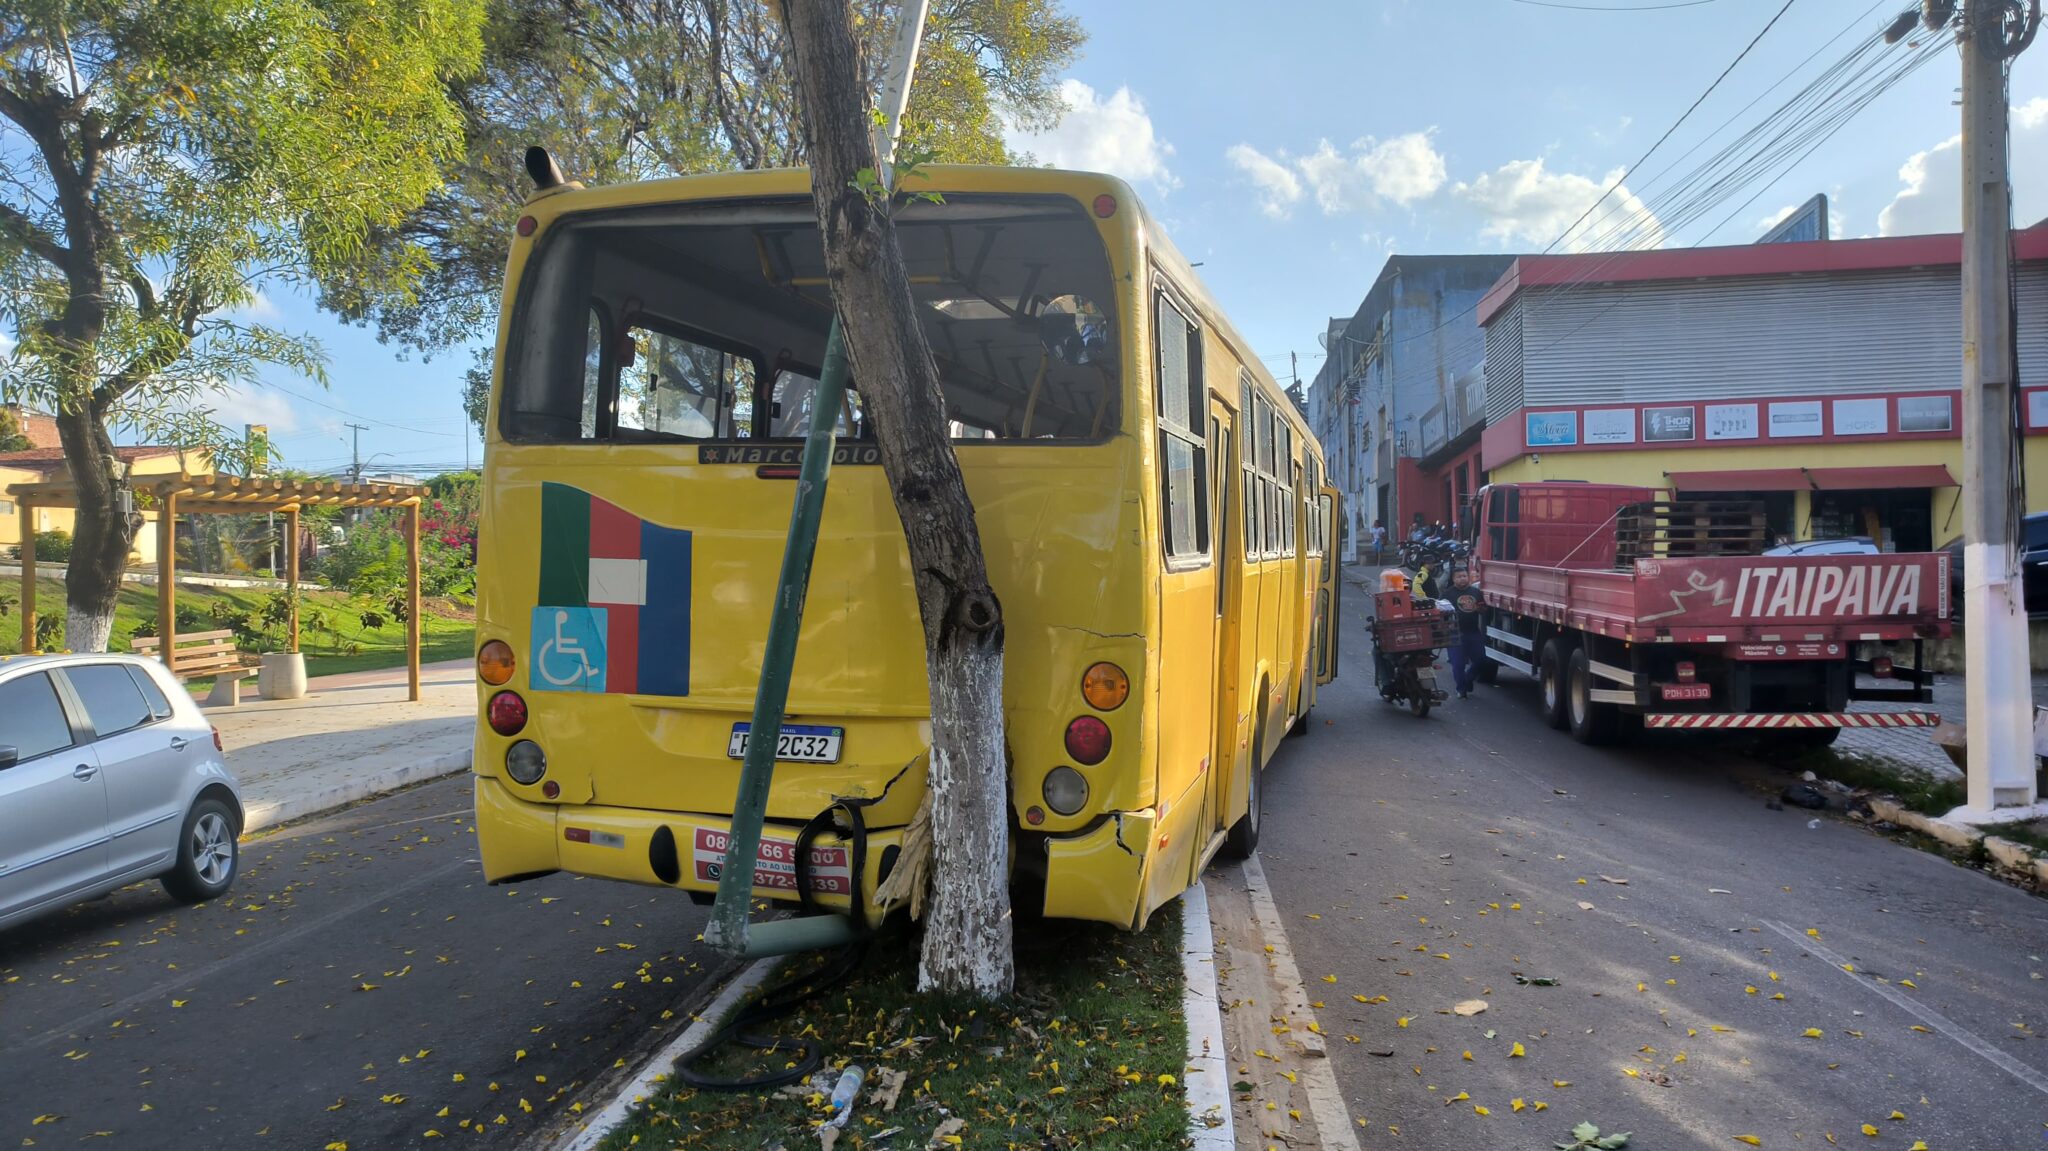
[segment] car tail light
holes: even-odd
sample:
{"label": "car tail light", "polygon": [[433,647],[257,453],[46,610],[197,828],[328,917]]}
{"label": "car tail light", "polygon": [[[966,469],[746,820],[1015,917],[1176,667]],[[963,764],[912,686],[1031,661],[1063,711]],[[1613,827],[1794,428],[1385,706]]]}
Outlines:
{"label": "car tail light", "polygon": [[1108,753],[1111,745],[1111,733],[1106,723],[1100,719],[1092,716],[1080,716],[1071,721],[1065,733],[1065,747],[1071,757],[1085,765],[1093,765],[1101,763]]}
{"label": "car tail light", "polygon": [[527,706],[521,697],[512,691],[503,691],[494,695],[487,704],[487,721],[492,730],[501,735],[508,736],[515,735],[524,728],[528,717]]}
{"label": "car tail light", "polygon": [[1046,804],[1059,814],[1069,816],[1076,814],[1086,805],[1089,793],[1088,780],[1078,771],[1068,766],[1059,766],[1048,773],[1042,785],[1042,791]]}
{"label": "car tail light", "polygon": [[1696,666],[1693,661],[1679,661],[1676,665],[1676,675],[1678,683],[1689,684],[1696,682],[1697,677]]}
{"label": "car tail light", "polygon": [[210,727],[213,743],[217,751],[224,752],[224,744],[218,727]]}
{"label": "car tail light", "polygon": [[515,656],[509,644],[501,640],[491,640],[483,645],[477,656],[478,674],[485,682],[495,686],[503,685],[511,679],[515,668]]}
{"label": "car tail light", "polygon": [[1089,705],[1101,711],[1112,711],[1119,707],[1128,696],[1130,685],[1126,674],[1116,663],[1098,662],[1087,669],[1082,680],[1081,691]]}
{"label": "car tail light", "polygon": [[1893,676],[1894,668],[1892,659],[1887,656],[1878,656],[1872,660],[1872,670],[1875,677],[1882,678],[1889,678]]}
{"label": "car tail light", "polygon": [[530,785],[540,780],[546,769],[546,757],[541,748],[531,740],[522,740],[513,744],[506,753],[506,770],[513,780],[523,785]]}

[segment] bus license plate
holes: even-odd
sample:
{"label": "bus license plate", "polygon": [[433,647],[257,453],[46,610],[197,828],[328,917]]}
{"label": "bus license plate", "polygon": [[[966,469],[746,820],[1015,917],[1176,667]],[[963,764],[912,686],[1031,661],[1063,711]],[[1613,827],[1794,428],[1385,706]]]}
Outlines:
{"label": "bus license plate", "polygon": [[[780,728],[774,760],[781,762],[835,763],[839,761],[844,730],[839,727],[800,725],[785,725]],[[733,725],[728,746],[728,758],[744,759],[750,739],[751,723],[741,722]]]}
{"label": "bus license plate", "polygon": [[1668,701],[1689,701],[1706,700],[1711,698],[1711,683],[1671,684],[1659,684],[1662,699]]}

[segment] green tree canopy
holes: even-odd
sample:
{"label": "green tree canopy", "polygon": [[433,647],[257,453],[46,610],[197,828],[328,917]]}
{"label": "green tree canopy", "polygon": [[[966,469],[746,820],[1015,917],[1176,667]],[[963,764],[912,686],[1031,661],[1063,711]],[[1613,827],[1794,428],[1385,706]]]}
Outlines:
{"label": "green tree canopy", "polygon": [[0,322],[11,322],[20,343],[0,372],[0,391],[54,411],[81,502],[70,590],[72,615],[108,613],[135,522],[117,514],[110,423],[124,424],[157,441],[212,446],[218,459],[233,461],[241,445],[204,406],[208,394],[275,364],[322,380],[324,355],[312,340],[252,320],[239,311],[262,285],[349,285],[358,298],[385,306],[409,305],[435,253],[414,242],[371,246],[441,186],[443,168],[461,158],[463,114],[449,97],[449,85],[474,70],[480,58],[483,0],[14,0],[0,11]]}
{"label": "green tree canopy", "polygon": [[[399,227],[376,233],[380,259],[366,264],[359,281],[330,286],[325,303],[345,317],[374,326],[382,338],[426,353],[486,337],[494,322],[514,220],[531,186],[522,165],[524,149],[535,143],[548,147],[571,178],[597,184],[696,172],[798,165],[804,162],[801,126],[790,73],[787,40],[772,0],[490,0],[482,68],[451,85],[451,98],[462,111],[467,146],[446,183]],[[1084,42],[1080,24],[1054,0],[933,0],[908,114],[907,144],[933,150],[940,162],[1005,163],[1004,122],[1036,127],[1056,122],[1062,110],[1056,79]],[[870,68],[880,68],[901,0],[856,0],[856,18]],[[431,258],[418,294],[399,298],[378,290],[393,264],[403,265],[423,250]],[[486,352],[469,374],[466,396],[472,419],[481,422],[490,369]]]}

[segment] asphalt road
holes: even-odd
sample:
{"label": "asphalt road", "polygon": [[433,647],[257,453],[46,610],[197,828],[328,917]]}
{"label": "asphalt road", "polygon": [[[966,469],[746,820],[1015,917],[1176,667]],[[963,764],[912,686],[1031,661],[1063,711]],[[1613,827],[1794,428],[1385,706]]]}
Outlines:
{"label": "asphalt road", "polygon": [[[1732,750],[1675,738],[1617,749],[1588,749],[1541,723],[1534,684],[1509,672],[1469,701],[1451,701],[1422,721],[1379,700],[1371,684],[1370,644],[1356,608],[1348,607],[1341,679],[1322,694],[1309,737],[1289,741],[1268,773],[1262,863],[1321,1027],[1362,1147],[1550,1147],[1580,1121],[1635,1134],[1630,1149],[1739,1148],[1745,1135],[1765,1146],[2008,1150],[2048,1146],[2048,902],[1843,820],[1765,806],[1789,777]],[[1483,1015],[1456,1016],[1452,1005],[1474,998],[1489,1004]],[[1210,882],[1242,883],[1240,872],[1219,866]],[[1558,986],[1518,985],[1514,974],[1558,980]]]}
{"label": "asphalt road", "polygon": [[229,899],[194,908],[176,905],[152,882],[0,935],[0,1144],[142,1148],[323,1148],[342,1142],[361,1151],[440,1145],[432,1132],[482,1145],[518,1146],[537,1131],[570,1122],[582,1088],[677,1026],[712,962],[694,942],[704,912],[672,893],[559,875],[497,888],[484,886],[476,862],[466,774],[267,833],[243,845],[243,871]]}

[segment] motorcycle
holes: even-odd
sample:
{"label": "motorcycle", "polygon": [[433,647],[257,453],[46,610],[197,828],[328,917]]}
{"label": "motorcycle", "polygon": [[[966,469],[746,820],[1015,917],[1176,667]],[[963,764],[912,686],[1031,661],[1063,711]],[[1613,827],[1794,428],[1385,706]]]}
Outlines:
{"label": "motorcycle", "polygon": [[1406,703],[1416,718],[1426,717],[1432,707],[1448,699],[1448,693],[1436,685],[1437,653],[1450,643],[1450,617],[1435,601],[1415,598],[1405,587],[1375,595],[1375,611],[1370,628],[1375,650],[1375,680],[1383,699],[1391,703]]}

